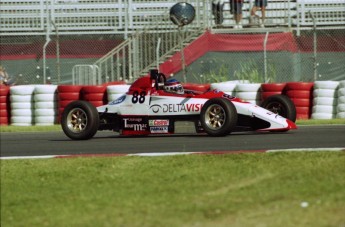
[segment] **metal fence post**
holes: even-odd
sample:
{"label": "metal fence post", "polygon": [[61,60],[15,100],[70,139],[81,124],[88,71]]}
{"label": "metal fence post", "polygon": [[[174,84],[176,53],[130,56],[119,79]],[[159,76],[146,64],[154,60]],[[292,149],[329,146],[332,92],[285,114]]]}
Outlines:
{"label": "metal fence post", "polygon": [[51,26],[51,9],[49,9],[49,2],[50,1],[46,0],[46,35],[46,41],[43,47],[43,84],[46,84],[47,77],[46,72],[47,68],[46,63],[46,49],[51,40],[50,38]]}
{"label": "metal fence post", "polygon": [[309,13],[313,21],[313,65],[314,77],[314,81],[318,80],[317,79],[317,41],[316,24],[316,19],[315,19],[313,14],[312,14],[310,10]]}
{"label": "metal fence post", "polygon": [[270,81],[267,81],[267,44],[269,32],[266,32],[265,38],[264,41],[264,46],[263,44],[264,50],[264,82],[266,83]]}

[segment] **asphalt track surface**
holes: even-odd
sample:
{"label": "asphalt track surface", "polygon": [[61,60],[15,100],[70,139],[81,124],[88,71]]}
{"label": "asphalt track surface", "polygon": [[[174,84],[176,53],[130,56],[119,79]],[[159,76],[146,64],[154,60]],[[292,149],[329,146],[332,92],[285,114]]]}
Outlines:
{"label": "asphalt track surface", "polygon": [[74,141],[65,136],[62,131],[46,132],[1,133],[1,157],[22,156],[66,155],[95,154],[124,154],[147,153],[184,152],[227,152],[250,151],[274,149],[322,148],[345,148],[345,125],[325,125],[323,126],[301,126],[296,130],[292,130],[284,133],[250,132],[236,132],[224,137],[211,137],[204,134],[195,134],[192,129],[188,128],[181,130],[177,134],[171,135],[150,136],[140,137],[124,137],[110,131],[98,131],[93,139],[81,141]]}

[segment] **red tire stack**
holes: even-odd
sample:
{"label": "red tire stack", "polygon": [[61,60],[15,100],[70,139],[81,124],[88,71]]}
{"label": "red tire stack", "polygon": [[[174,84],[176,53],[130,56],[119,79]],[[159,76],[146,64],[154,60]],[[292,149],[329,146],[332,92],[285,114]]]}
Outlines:
{"label": "red tire stack", "polygon": [[9,124],[10,114],[10,107],[9,103],[10,92],[9,87],[4,85],[0,85],[0,125],[7,125]]}
{"label": "red tire stack", "polygon": [[107,91],[106,93],[107,87],[103,85],[99,85],[97,86],[83,86],[81,90],[81,99],[89,102],[95,106],[96,107],[107,104]]}
{"label": "red tire stack", "polygon": [[58,91],[58,122],[60,122],[62,113],[64,109],[67,105],[73,101],[80,100],[82,86],[72,85],[59,85],[57,89]]}
{"label": "red tire stack", "polygon": [[296,107],[297,119],[309,119],[311,115],[312,101],[313,96],[312,98],[313,87],[314,83],[310,82],[288,82],[285,87],[284,94],[288,96],[294,103]]}
{"label": "red tire stack", "polygon": [[284,89],[286,85],[286,83],[264,83],[266,84],[261,84],[261,97],[262,101],[263,101],[270,96],[278,94],[282,94]]}

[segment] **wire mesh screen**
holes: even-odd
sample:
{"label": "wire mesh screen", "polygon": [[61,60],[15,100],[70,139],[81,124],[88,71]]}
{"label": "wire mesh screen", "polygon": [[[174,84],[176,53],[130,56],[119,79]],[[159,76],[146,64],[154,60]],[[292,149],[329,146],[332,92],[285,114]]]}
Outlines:
{"label": "wire mesh screen", "polygon": [[[168,13],[169,8],[178,1],[166,1],[160,0],[150,1],[136,0],[128,1],[96,0],[61,0],[53,1],[37,0],[33,1],[21,0],[16,1],[2,0],[0,4],[1,20],[0,64],[5,67],[9,75],[15,78],[16,84],[38,84],[42,83],[65,84],[73,83],[73,67],[77,65],[97,66],[100,80],[104,83],[119,80],[130,82],[148,73],[150,69],[158,67],[162,72],[190,82],[208,82],[241,79],[245,79],[254,82],[274,82],[328,80],[343,80],[345,76],[345,49],[344,2],[340,0],[328,0],[324,5],[321,1],[303,0],[268,0],[265,28],[253,28],[249,25],[250,11],[254,0],[245,0],[243,7],[243,29],[234,29],[234,22],[228,1],[193,0],[185,1],[192,3],[196,10],[195,21],[179,30],[171,23]],[[213,2],[224,2],[222,29],[218,27],[212,7]],[[322,14],[325,9],[336,13]]]}
{"label": "wire mesh screen", "polygon": [[[86,64],[92,64],[124,40],[121,36],[107,35],[87,35],[78,36],[75,35],[71,36],[51,36],[47,43],[45,36],[11,37],[4,37],[1,41],[1,60],[0,64],[4,66],[10,76],[14,78],[17,84],[41,84],[45,83],[62,84],[71,84],[73,68],[75,65]],[[44,54],[46,59],[44,65]]]}
{"label": "wire mesh screen", "polygon": [[[205,82],[244,79],[254,82],[275,82],[298,81],[331,80],[345,80],[345,30],[309,30],[302,32],[299,37],[294,33],[273,33],[247,34],[243,33],[213,34],[206,32],[201,35],[188,39],[185,33],[182,39],[188,43],[182,43],[185,62],[182,61],[178,33],[174,32],[169,34],[149,34],[141,36],[137,41],[136,45],[132,44],[130,51],[127,49],[114,55],[108,60],[109,64],[103,66],[102,70],[108,72],[103,77],[103,82],[130,79],[128,76],[130,72],[138,77],[147,74],[150,68],[156,68],[158,63],[163,72],[181,79],[185,73],[188,82]],[[110,35],[93,35],[88,37],[82,36],[52,36],[50,42],[47,43],[44,36],[38,36],[26,38],[18,37],[9,37],[2,39],[1,48],[1,65],[5,67],[10,75],[15,78],[18,84],[37,84],[44,83],[65,84],[72,83],[72,70],[75,65],[86,64],[92,65],[108,52],[124,41],[121,37]],[[43,70],[43,58],[45,45],[46,67]],[[166,37],[161,44],[157,52],[158,39]],[[185,69],[183,72],[183,64],[185,64]],[[46,82],[43,78],[45,72]],[[203,37],[207,33],[208,38]]]}
{"label": "wire mesh screen", "polygon": [[[265,83],[296,81],[337,80],[345,80],[345,41],[344,37],[345,30],[309,30],[301,32],[298,37],[294,32],[284,33],[241,34],[235,33],[231,34],[212,34],[207,43],[213,47],[207,49],[204,54],[194,61],[187,60],[185,73],[189,82],[217,82],[231,80],[249,80],[250,82]],[[201,51],[197,48],[189,49],[184,54],[193,58],[193,51]],[[183,79],[181,71],[174,74],[176,78]],[[202,43],[195,46],[202,48]]]}

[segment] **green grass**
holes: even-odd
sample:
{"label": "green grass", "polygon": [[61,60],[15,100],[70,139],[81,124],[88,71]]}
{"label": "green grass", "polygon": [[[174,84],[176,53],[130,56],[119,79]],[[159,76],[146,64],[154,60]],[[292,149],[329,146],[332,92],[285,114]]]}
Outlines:
{"label": "green grass", "polygon": [[[221,155],[196,155],[153,157],[74,158],[70,159],[23,160],[1,160],[1,226],[141,226],[275,226],[345,226],[345,152],[299,152],[297,153],[272,153]],[[308,202],[308,207],[302,207],[301,202]]]}
{"label": "green grass", "polygon": [[317,125],[334,124],[345,124],[345,119],[311,119],[307,120],[298,120],[296,121],[297,125]]}
{"label": "green grass", "polygon": [[[345,152],[299,152],[295,153],[216,155],[197,155],[165,157],[135,157],[89,158],[33,160],[1,160],[1,226],[160,226],[297,226],[345,226]],[[1,126],[0,132],[37,131],[57,131],[62,129],[60,125],[31,127]],[[345,124],[345,119],[335,119],[331,120],[298,120],[297,125],[338,124]],[[308,202],[308,207],[301,207],[302,202]]]}
{"label": "green grass", "polygon": [[0,128],[0,132],[34,132],[51,131],[62,131],[61,126],[62,125],[58,125],[40,126],[19,126],[5,125],[1,125]]}
{"label": "green grass", "polygon": [[[0,132],[31,132],[50,131],[60,131],[62,130],[60,125],[44,126],[21,126],[1,125],[0,128]],[[345,119],[340,119],[320,120],[311,119],[309,120],[297,120],[296,124],[299,125],[315,125],[334,124],[345,124]]]}

